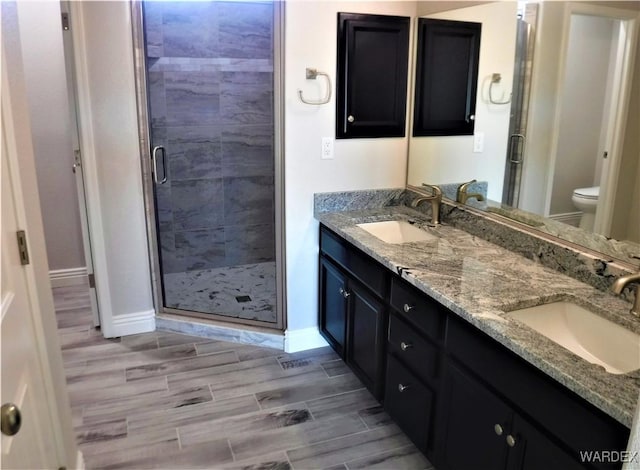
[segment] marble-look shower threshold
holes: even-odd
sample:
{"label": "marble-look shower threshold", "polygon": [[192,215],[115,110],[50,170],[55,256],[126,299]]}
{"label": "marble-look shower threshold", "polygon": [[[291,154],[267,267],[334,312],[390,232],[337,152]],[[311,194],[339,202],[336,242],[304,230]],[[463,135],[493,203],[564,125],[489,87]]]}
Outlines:
{"label": "marble-look shower threshold", "polygon": [[275,262],[242,265],[178,273],[164,274],[165,307],[207,314],[212,314],[250,320],[272,323],[276,324],[276,269]]}

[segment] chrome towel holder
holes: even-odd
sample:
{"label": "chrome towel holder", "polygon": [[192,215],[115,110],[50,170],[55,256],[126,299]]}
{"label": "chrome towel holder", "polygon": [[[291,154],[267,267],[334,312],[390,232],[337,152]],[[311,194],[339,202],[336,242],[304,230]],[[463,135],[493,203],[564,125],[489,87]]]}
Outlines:
{"label": "chrome towel holder", "polygon": [[324,72],[319,71],[313,68],[306,68],[306,79],[315,79],[319,76],[325,77],[327,82],[327,90],[325,95],[322,99],[318,100],[308,100],[303,97],[303,91],[299,89],[297,91],[300,101],[306,104],[313,105],[323,105],[329,103],[331,96],[331,91],[332,87],[331,80],[328,74]]}

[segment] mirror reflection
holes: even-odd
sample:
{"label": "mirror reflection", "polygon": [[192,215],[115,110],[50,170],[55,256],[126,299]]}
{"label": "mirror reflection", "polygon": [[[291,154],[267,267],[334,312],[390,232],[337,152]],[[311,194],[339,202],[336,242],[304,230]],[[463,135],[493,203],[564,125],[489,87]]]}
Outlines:
{"label": "mirror reflection", "polygon": [[589,246],[589,238],[596,242],[612,238],[628,243],[625,253],[640,253],[640,212],[640,50],[637,33],[640,2],[420,2],[418,8],[419,17],[482,23],[474,136],[410,137],[408,185],[461,183],[475,179],[486,184],[488,201],[468,200],[468,204],[518,219],[535,220],[537,226],[569,240],[606,252],[600,245]]}

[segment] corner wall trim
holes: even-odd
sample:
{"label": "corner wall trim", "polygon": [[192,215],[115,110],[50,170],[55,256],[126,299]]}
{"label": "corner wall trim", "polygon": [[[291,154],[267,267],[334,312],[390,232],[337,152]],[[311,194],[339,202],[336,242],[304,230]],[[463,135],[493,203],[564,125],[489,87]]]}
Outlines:
{"label": "corner wall trim", "polygon": [[112,326],[109,337],[117,337],[155,331],[156,327],[155,322],[155,310],[149,310],[147,311],[143,311],[120,315],[114,315],[112,318]]}
{"label": "corner wall trim", "polygon": [[329,346],[325,339],[321,336],[317,327],[312,327],[296,330],[286,330],[284,343],[285,345],[285,352],[290,353],[311,349],[327,346]]}
{"label": "corner wall trim", "polygon": [[78,451],[77,454],[75,466],[74,468],[77,470],[85,470],[86,468],[84,457],[81,451]]}
{"label": "corner wall trim", "polygon": [[74,286],[87,284],[88,281],[87,276],[87,270],[84,266],[82,267],[54,270],[49,271],[49,276],[52,288]]}

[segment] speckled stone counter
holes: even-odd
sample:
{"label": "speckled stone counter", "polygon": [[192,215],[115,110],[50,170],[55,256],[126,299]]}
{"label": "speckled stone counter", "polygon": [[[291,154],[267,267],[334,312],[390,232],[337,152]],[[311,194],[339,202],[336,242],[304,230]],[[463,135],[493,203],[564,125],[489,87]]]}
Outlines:
{"label": "speckled stone counter", "polygon": [[[591,364],[529,328],[507,317],[505,313],[513,310],[547,303],[558,300],[568,300],[581,305],[640,334],[640,321],[628,313],[631,304],[619,298],[533,262],[521,256],[447,224],[431,228],[424,214],[402,205],[398,205],[398,194],[389,192],[388,197],[378,198],[378,208],[371,208],[361,202],[357,208],[339,212],[316,211],[316,219],[395,273],[460,316],[624,425],[631,427],[634,412],[640,389],[640,371],[619,375],[607,373],[602,367]],[[400,244],[388,244],[360,228],[355,224],[382,220],[411,220],[437,237],[435,240]]]}

